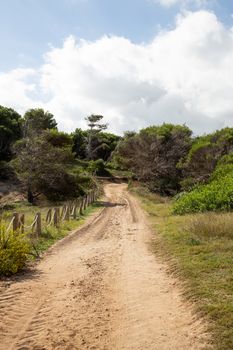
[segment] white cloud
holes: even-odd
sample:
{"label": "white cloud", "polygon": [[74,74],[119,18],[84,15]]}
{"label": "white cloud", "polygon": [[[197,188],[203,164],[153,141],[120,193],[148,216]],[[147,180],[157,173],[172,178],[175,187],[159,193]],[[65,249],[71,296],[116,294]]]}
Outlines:
{"label": "white cloud", "polygon": [[28,69],[19,69],[6,73],[0,74],[0,104],[14,107],[21,112],[27,108],[41,106],[51,111],[59,122],[61,128],[67,130],[73,130],[77,127],[84,126],[84,117],[92,113],[101,113],[106,117],[112,131],[119,132],[126,130],[138,129],[147,125],[165,122],[180,123],[185,123],[199,133],[233,124],[233,106],[232,102],[233,90],[233,30],[225,28],[218,20],[214,14],[206,11],[188,12],[178,16],[175,28],[158,34],[151,43],[138,45],[125,38],[117,37],[104,37],[94,42],[90,42],[83,40],[77,42],[73,36],[67,38],[62,48],[51,48],[44,58],[44,64],[37,71]]}

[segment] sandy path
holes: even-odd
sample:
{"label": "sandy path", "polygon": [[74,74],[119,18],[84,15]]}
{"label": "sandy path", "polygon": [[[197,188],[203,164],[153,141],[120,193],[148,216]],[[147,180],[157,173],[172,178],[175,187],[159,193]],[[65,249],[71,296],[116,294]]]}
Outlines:
{"label": "sandy path", "polygon": [[65,239],[54,247],[37,266],[35,273],[27,274],[10,283],[1,282],[0,289],[0,350],[19,349],[23,350],[62,349],[102,349],[113,350],[117,349],[150,350],[194,350],[204,349],[206,336],[201,320],[194,317],[191,307],[182,300],[175,280],[166,274],[166,266],[159,264],[149,250],[146,243],[150,240],[150,231],[144,215],[137,202],[126,190],[126,185],[109,184],[105,190],[108,201],[104,210],[92,216],[83,228]]}

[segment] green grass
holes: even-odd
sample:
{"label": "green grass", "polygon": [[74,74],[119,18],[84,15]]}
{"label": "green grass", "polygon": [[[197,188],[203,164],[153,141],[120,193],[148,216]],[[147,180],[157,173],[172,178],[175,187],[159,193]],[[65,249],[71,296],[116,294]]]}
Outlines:
{"label": "green grass", "polygon": [[39,212],[42,214],[42,232],[39,238],[36,238],[35,236],[28,234],[31,249],[28,256],[28,260],[32,260],[41,255],[45,251],[53,245],[56,241],[60,240],[69,234],[73,230],[77,229],[84,223],[86,218],[94,212],[103,206],[97,202],[87,207],[84,213],[75,219],[70,218],[70,221],[64,221],[60,224],[58,228],[51,225],[46,227],[45,222],[45,218],[49,207],[41,207],[26,205],[22,203],[15,206],[14,205],[14,209],[8,210],[2,213],[1,217],[4,222],[8,223],[12,217],[13,212],[24,213],[25,215],[25,224],[29,225],[32,223],[36,213]]}
{"label": "green grass", "polygon": [[209,322],[209,330],[212,335],[213,345],[216,350],[229,350],[233,349],[233,239],[233,213],[225,213],[219,214],[213,213],[178,216],[171,215],[171,205],[169,202],[159,203],[158,199],[153,200],[152,195],[140,195],[138,190],[137,195],[141,202],[143,208],[150,216],[155,232],[152,248],[155,254],[159,255],[169,263],[172,272],[178,276],[183,283],[185,296],[195,302],[196,310],[202,315],[208,318]]}

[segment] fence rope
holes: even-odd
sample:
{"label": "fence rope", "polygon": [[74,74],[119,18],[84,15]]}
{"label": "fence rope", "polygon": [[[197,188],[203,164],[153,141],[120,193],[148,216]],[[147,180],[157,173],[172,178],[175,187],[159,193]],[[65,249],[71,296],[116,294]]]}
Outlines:
{"label": "fence rope", "polygon": [[6,233],[8,233],[13,223],[14,219],[14,217],[13,217],[10,222],[6,230]]}
{"label": "fence rope", "polygon": [[33,222],[31,222],[33,223],[27,226],[26,225],[22,223],[21,218],[21,216],[19,219],[20,227],[23,227],[24,229],[28,229],[32,228],[34,224],[35,224],[37,219],[37,215],[36,215]]}
{"label": "fence rope", "polygon": [[[99,194],[98,190],[93,190],[88,192],[85,196],[79,197],[75,200],[69,203],[64,204],[62,207],[50,208],[47,213],[45,219],[45,223],[42,227],[50,227],[53,223],[56,227],[54,220],[54,216],[57,215],[57,223],[65,221],[72,217],[76,220],[76,217],[83,213],[84,210],[91,204],[96,201]],[[32,234],[34,231],[39,218],[41,224],[41,214],[37,213],[33,221],[30,225],[25,225],[24,221],[25,219],[25,214],[18,215],[17,221],[17,225],[16,229],[21,229],[21,233],[25,229],[27,230],[32,229]],[[16,220],[16,216],[13,216],[6,230],[7,234],[13,225],[13,231],[15,230],[14,225],[14,220]],[[76,210],[78,213],[77,215]]]}

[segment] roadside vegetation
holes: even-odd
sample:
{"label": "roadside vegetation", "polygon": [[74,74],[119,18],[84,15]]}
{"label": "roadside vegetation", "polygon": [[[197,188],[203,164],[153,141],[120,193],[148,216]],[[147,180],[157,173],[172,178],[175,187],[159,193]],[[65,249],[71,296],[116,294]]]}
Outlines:
{"label": "roadside vegetation", "polygon": [[[64,203],[71,202],[86,195],[93,190],[99,190],[100,186],[96,178],[97,175],[105,176],[109,175],[106,164],[121,137],[106,132],[107,125],[102,123],[103,115],[92,115],[86,118],[87,130],[76,129],[74,133],[69,134],[58,130],[56,120],[52,114],[39,108],[28,110],[23,117],[10,108],[0,106],[0,187],[3,191],[0,195],[0,275],[8,275],[18,272],[30,258],[39,257],[41,253],[57,240],[62,238],[73,229],[78,227],[89,212],[97,207],[95,203],[76,219],[60,223],[59,227],[46,227],[44,221],[47,209],[60,206]],[[31,227],[26,233],[18,232],[9,227],[13,213],[25,214],[26,226],[32,223],[37,212],[42,213],[42,231],[39,237],[35,238]],[[14,191],[8,195],[13,185]]]}
{"label": "roadside vegetation", "polygon": [[178,216],[172,214],[172,200],[162,197],[146,192],[148,191],[137,186],[130,189],[140,200],[144,209],[148,214],[155,231],[152,246],[152,250],[169,264],[171,273],[179,277],[184,296],[193,302],[198,312],[207,319],[214,349],[219,350],[228,350],[233,348],[233,268],[232,264],[233,258],[233,231],[232,227],[233,217],[233,213],[217,213],[211,212]]}

